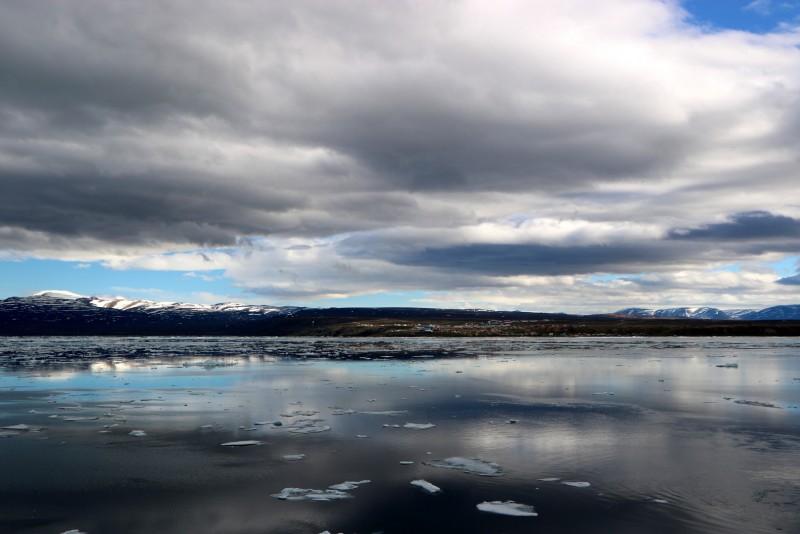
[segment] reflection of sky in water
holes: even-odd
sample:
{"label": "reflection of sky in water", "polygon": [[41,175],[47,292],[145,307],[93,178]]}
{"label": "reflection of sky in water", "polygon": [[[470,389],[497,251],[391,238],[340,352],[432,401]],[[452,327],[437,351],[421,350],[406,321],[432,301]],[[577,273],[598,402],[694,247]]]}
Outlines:
{"label": "reflection of sky in water", "polygon": [[[188,358],[191,342],[183,340],[182,357],[139,360],[116,356],[69,364],[8,369],[0,373],[1,425],[24,423],[46,427],[45,432],[0,440],[0,458],[23,454],[26,474],[8,462],[0,463],[0,476],[13,482],[0,495],[13,501],[23,488],[47,483],[47,472],[68,461],[63,476],[89,493],[121,485],[130,499],[141,487],[157,494],[165,488],[188,492],[240,484],[237,498],[226,501],[233,511],[246,504],[245,489],[264,496],[290,486],[319,487],[349,479],[374,479],[367,498],[329,508],[299,506],[318,522],[301,531],[323,531],[334,517],[344,522],[339,530],[380,530],[386,524],[356,522],[376,507],[392,515],[385,503],[401,498],[411,477],[424,478],[447,488],[438,502],[443,511],[460,491],[481,499],[531,499],[545,511],[537,521],[554,531],[570,530],[553,518],[558,507],[605,506],[604,510],[660,496],[673,502],[680,514],[650,517],[642,525],[663,524],[672,531],[723,532],[747,517],[756,522],[753,532],[779,526],[791,532],[798,504],[792,490],[799,449],[800,360],[795,340],[584,340],[537,342],[510,340],[410,340],[417,349],[450,352],[447,358],[340,360],[283,358],[278,340],[249,354],[247,340],[228,345],[219,362],[237,365],[207,368],[181,365],[211,359],[207,354]],[[508,476],[490,480],[423,466],[420,461],[451,456],[479,457],[502,464]],[[263,524],[282,532],[298,509],[262,496]],[[519,524],[479,523],[488,519],[470,516],[464,507],[464,530],[526,532]],[[289,434],[287,425],[306,417],[322,419],[332,430],[314,435]],[[548,477],[591,481],[593,489],[582,494],[537,480]],[[261,439],[268,444],[246,451],[223,450],[222,441]],[[424,500],[397,518],[411,530],[422,531],[413,519],[426,507]],[[88,453],[104,466],[104,474],[88,477],[74,466],[86,466]],[[341,352],[347,342],[327,342],[303,349],[304,353]],[[398,416],[360,414],[334,415],[336,409],[363,411],[405,410]],[[429,431],[387,427],[408,422],[436,424]],[[792,505],[761,504],[753,495],[779,496]],[[308,459],[288,466],[279,455],[305,453]],[[370,358],[378,345],[369,341],[353,353]],[[573,531],[592,532],[591,523],[573,524]],[[738,400],[775,404],[777,408],[734,403]],[[319,412],[312,416],[283,416],[296,410]],[[253,423],[283,420],[282,429]],[[132,428],[147,431],[142,439],[127,435]],[[401,458],[415,460],[413,467],[398,468]],[[49,458],[37,472],[37,454]],[[200,345],[213,354],[214,339]],[[57,484],[52,484],[53,499],[61,498]],[[739,368],[719,368],[723,363],[739,363]],[[142,503],[136,513],[147,515]],[[292,348],[305,346],[293,339]]]}

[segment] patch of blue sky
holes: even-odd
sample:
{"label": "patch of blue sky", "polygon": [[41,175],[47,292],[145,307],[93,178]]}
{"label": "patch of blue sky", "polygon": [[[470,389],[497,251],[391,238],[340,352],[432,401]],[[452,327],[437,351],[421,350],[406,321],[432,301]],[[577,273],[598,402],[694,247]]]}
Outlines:
{"label": "patch of blue sky", "polygon": [[[23,261],[0,261],[0,298],[15,296],[25,296],[42,290],[53,289],[60,289],[86,295],[121,295],[133,298],[156,300],[172,300],[162,298],[166,294],[190,296],[195,293],[212,293],[225,295],[239,292],[230,284],[231,280],[223,277],[223,271],[206,271],[196,274],[178,271],[130,270],[123,271],[110,269],[96,263],[28,259]],[[151,288],[163,288],[158,291]]]}
{"label": "patch of blue sky", "polygon": [[791,256],[779,261],[766,264],[763,266],[775,270],[780,277],[788,277],[800,273],[800,256]]}
{"label": "patch of blue sky", "polygon": [[800,0],[685,0],[680,4],[691,16],[689,22],[712,31],[719,31],[728,29],[744,31],[760,34],[782,31],[787,26],[796,26],[800,21]]}
{"label": "patch of blue sky", "polygon": [[591,283],[603,283],[612,282],[618,280],[623,279],[627,280],[635,277],[640,275],[624,274],[596,274],[592,275],[588,275],[587,280]]}

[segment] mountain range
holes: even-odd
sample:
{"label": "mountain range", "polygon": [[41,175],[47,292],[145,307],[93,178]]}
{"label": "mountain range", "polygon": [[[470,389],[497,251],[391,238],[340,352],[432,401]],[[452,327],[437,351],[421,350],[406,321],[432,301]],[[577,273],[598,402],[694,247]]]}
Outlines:
{"label": "mountain range", "polygon": [[[737,335],[742,332],[746,335],[774,335],[775,327],[765,322],[800,321],[800,305],[776,306],[759,310],[751,309],[722,310],[714,308],[676,308],[662,309],[628,308],[609,314],[579,315],[509,311],[417,308],[313,308],[225,303],[210,305],[87,296],[61,290],[48,290],[24,297],[11,297],[0,301],[0,335],[378,335],[604,335],[626,335],[649,331],[651,335]],[[779,328],[784,333],[795,326],[784,325]]]}

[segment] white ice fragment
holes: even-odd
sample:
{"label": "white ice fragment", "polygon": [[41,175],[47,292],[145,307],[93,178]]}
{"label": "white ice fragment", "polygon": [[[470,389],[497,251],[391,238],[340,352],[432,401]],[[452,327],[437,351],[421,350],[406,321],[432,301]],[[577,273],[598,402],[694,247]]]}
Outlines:
{"label": "white ice fragment", "polygon": [[562,484],[563,484],[574,487],[581,488],[589,487],[591,485],[589,482],[579,481],[563,481]]}
{"label": "white ice fragment", "polygon": [[289,461],[299,461],[304,459],[305,458],[305,454],[291,454],[289,455],[285,455],[284,454],[283,459]]}
{"label": "white ice fragment", "polygon": [[18,424],[16,425],[5,426],[1,428],[4,430],[22,431],[26,431],[31,430],[29,426],[25,424]]}
{"label": "white ice fragment", "polygon": [[293,410],[295,411],[280,414],[281,416],[286,417],[296,417],[300,416],[305,417],[310,417],[319,413],[318,411],[308,410]]}
{"label": "white ice fragment", "polygon": [[522,517],[534,517],[539,515],[534,511],[534,507],[529,505],[508,501],[503,502],[499,501],[486,501],[476,505],[479,510],[486,512],[504,515]]}
{"label": "white ice fragment", "polygon": [[329,486],[329,489],[345,491],[350,490],[356,489],[361,485],[366,484],[370,482],[370,480],[363,480],[359,481],[345,481],[345,482]]}
{"label": "white ice fragment", "polygon": [[403,425],[405,429],[406,428],[422,430],[429,429],[434,427],[437,425],[430,423],[423,424],[415,423],[410,423],[408,422]]}
{"label": "white ice fragment", "polygon": [[501,476],[505,474],[502,468],[497,464],[476,458],[452,457],[442,460],[435,460],[422,462],[426,466],[453,469],[472,474],[491,477]]}
{"label": "white ice fragment", "polygon": [[660,499],[656,498],[657,499],[653,499],[653,502],[661,504],[669,504],[669,501],[664,499]]}
{"label": "white ice fragment", "polygon": [[232,447],[241,447],[261,445],[265,442],[255,440],[244,440],[240,441],[222,443],[221,446]]}
{"label": "white ice fragment", "polygon": [[350,409],[335,409],[330,413],[333,415],[350,415],[356,413],[354,410]]}
{"label": "white ice fragment", "polygon": [[204,429],[211,429],[215,426],[211,424],[206,424],[208,425],[203,425],[199,428]]}
{"label": "white ice fragment", "polygon": [[560,480],[560,478],[558,477],[549,477],[547,478],[542,478],[538,479],[539,481],[548,482],[552,482]]}
{"label": "white ice fragment", "polygon": [[421,479],[413,480],[410,483],[410,484],[421,488],[427,492],[433,494],[440,493],[443,491],[438,487],[431,483]]}
{"label": "white ice fragment", "polygon": [[342,491],[329,489],[330,490],[303,489],[301,488],[285,488],[280,492],[270,496],[283,500],[288,500],[299,501],[303,500],[318,501],[329,501],[343,499],[352,498],[351,494]]}
{"label": "white ice fragment", "polygon": [[371,415],[395,416],[403,415],[407,413],[407,410],[391,410],[387,411],[359,411],[358,414]]}
{"label": "white ice fragment", "polygon": [[141,430],[133,430],[129,432],[129,435],[137,437],[142,437],[147,435],[145,431]]}
{"label": "white ice fragment", "polygon": [[0,431],[0,438],[8,438],[22,434],[20,432],[10,431]]}
{"label": "white ice fragment", "polygon": [[399,464],[404,465],[411,465],[415,462],[411,461],[400,461]]}
{"label": "white ice fragment", "polygon": [[365,438],[369,438],[369,436],[368,435],[358,434],[357,433],[356,438],[360,438],[364,439]]}
{"label": "white ice fragment", "polygon": [[313,426],[309,426],[297,428],[290,428],[289,432],[294,433],[300,433],[304,434],[313,433],[317,433],[326,431],[330,431],[331,427],[326,425],[321,427]]}

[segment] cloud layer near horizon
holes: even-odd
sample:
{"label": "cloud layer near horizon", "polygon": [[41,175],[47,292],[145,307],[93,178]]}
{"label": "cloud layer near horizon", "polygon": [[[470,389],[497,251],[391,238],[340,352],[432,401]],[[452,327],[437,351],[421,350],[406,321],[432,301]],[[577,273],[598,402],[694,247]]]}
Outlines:
{"label": "cloud layer near horizon", "polygon": [[800,34],[795,26],[766,35],[699,29],[677,2],[649,0],[566,1],[251,2],[18,2],[0,6],[0,241],[5,255],[103,262],[110,267],[198,271],[222,268],[243,291],[270,299],[308,299],[390,291],[427,291],[443,303],[591,310],[652,302],[690,304],[780,303],[794,283],[762,265],[800,253],[800,203],[797,198],[800,121]]}

